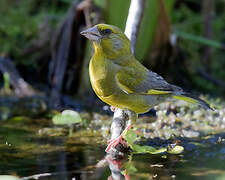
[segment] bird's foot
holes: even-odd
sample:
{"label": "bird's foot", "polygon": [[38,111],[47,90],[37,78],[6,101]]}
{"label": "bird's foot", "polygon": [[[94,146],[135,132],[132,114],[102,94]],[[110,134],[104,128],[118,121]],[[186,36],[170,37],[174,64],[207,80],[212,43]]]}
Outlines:
{"label": "bird's foot", "polygon": [[105,152],[109,153],[112,148],[114,148],[119,144],[121,144],[126,147],[127,146],[125,141],[123,139],[121,134],[119,137],[113,139],[108,141],[108,145],[105,151]]}
{"label": "bird's foot", "polygon": [[110,110],[113,112],[115,112],[117,108],[118,107],[113,106],[110,106]]}
{"label": "bird's foot", "polygon": [[118,136],[118,137],[108,141],[108,145],[105,151],[105,152],[109,153],[110,152],[112,148],[114,148],[119,144],[120,144],[124,147],[127,148],[125,147],[129,147],[128,146],[125,140],[123,140],[123,136],[132,126],[132,124],[131,124],[127,126],[120,136]]}

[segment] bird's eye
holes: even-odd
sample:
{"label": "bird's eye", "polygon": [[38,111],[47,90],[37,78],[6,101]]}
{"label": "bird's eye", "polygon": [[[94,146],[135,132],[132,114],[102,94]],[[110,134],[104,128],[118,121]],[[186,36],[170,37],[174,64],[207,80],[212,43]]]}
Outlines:
{"label": "bird's eye", "polygon": [[100,32],[104,35],[108,35],[112,33],[112,30],[110,29],[105,29]]}

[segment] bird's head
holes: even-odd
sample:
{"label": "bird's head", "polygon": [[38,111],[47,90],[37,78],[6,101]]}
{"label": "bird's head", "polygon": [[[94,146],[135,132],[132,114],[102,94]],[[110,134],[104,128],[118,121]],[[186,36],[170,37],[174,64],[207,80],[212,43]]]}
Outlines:
{"label": "bird's head", "polygon": [[81,34],[93,42],[95,49],[96,52],[104,53],[105,56],[110,59],[116,59],[125,55],[131,53],[131,46],[130,41],[122,31],[117,27],[112,25],[103,24],[99,24],[81,32]]}

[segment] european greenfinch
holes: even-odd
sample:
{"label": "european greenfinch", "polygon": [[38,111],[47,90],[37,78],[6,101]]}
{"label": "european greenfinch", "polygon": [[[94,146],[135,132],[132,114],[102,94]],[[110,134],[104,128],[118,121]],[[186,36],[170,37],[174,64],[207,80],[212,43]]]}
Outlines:
{"label": "european greenfinch", "polygon": [[143,66],[134,56],[131,51],[131,42],[121,30],[116,26],[104,24],[98,24],[93,27],[83,31],[80,33],[93,42],[95,52],[89,64],[89,73],[90,79],[93,89],[99,98],[106,103],[112,106],[133,111],[137,113],[137,114],[146,112],[154,106],[162,102],[171,100],[172,98],[179,99],[192,103],[198,104],[204,108],[209,110],[210,106],[206,102],[187,93],[177,86],[167,83],[162,77]]}

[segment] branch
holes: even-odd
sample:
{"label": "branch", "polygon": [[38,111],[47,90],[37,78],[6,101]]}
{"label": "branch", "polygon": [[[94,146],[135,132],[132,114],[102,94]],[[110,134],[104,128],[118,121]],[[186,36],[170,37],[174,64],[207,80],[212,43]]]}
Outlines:
{"label": "branch", "polygon": [[125,121],[127,117],[126,113],[124,113],[126,112],[118,108],[116,108],[114,113],[113,120],[111,126],[111,139],[113,139],[119,136],[123,131],[125,127]]}
{"label": "branch", "polygon": [[[213,37],[213,25],[215,10],[215,0],[206,0],[202,1],[202,7],[203,25],[203,29],[204,37],[207,39],[212,39]],[[210,69],[210,59],[212,55],[212,47],[208,46],[204,46],[203,59],[203,63],[204,63],[207,70],[209,71]]]}
{"label": "branch", "polygon": [[[130,5],[129,12],[126,24],[125,33],[130,40],[131,40],[131,49],[133,54],[134,54],[136,41],[137,40],[137,36],[139,29],[142,17],[144,6],[144,4],[145,0],[132,0]],[[114,112],[114,115],[113,120],[111,126],[111,140],[112,140],[120,135],[123,131],[125,127],[127,116],[131,121],[131,116],[130,116],[133,112],[128,111],[130,110],[124,110],[117,108],[116,108]],[[119,155],[121,151],[123,151],[122,147],[119,147],[119,150],[117,147],[118,152],[116,151],[114,155]]]}
{"label": "branch", "polygon": [[125,33],[127,36],[131,41],[131,50],[134,55],[135,49],[135,47],[138,33],[142,17],[143,13],[144,6],[145,2],[145,0],[132,0],[130,5],[129,12],[126,23]]}
{"label": "branch", "polygon": [[17,70],[15,66],[11,60],[3,57],[0,57],[0,71],[3,74],[7,72],[9,74],[10,78],[10,83],[15,90],[15,94],[20,97],[27,96],[31,96],[35,94],[36,94],[35,90],[23,79]]}
{"label": "branch", "polygon": [[[51,48],[52,60],[50,65],[48,78],[51,85],[52,86],[51,91],[51,101],[53,106],[58,108],[62,104],[61,99],[61,95],[63,91],[65,92],[70,87],[72,82],[78,86],[79,83],[80,71],[83,62],[82,60],[85,52],[80,50],[85,46],[85,40],[80,36],[79,32],[81,27],[85,24],[84,19],[84,11],[89,12],[88,8],[92,5],[90,0],[86,0],[84,1],[78,2],[74,0],[71,6],[66,15],[57,29],[52,39]],[[63,87],[64,84],[66,84],[66,90]],[[70,74],[68,73],[73,72]]]}
{"label": "branch", "polygon": [[224,90],[225,88],[225,82],[221,80],[219,80],[215,78],[211,75],[205,71],[200,69],[197,69],[197,73],[203,78],[208,81],[209,81],[215,85],[218,86]]}
{"label": "branch", "polygon": [[82,174],[88,174],[92,173],[92,171],[84,170],[73,170],[71,171],[67,171],[55,172],[51,172],[36,174],[29,176],[20,178],[22,179],[20,180],[26,180],[41,179],[45,179],[45,177],[51,177],[48,179],[50,179],[55,176],[56,180],[58,176],[63,175],[65,176],[70,175],[77,173]]}

